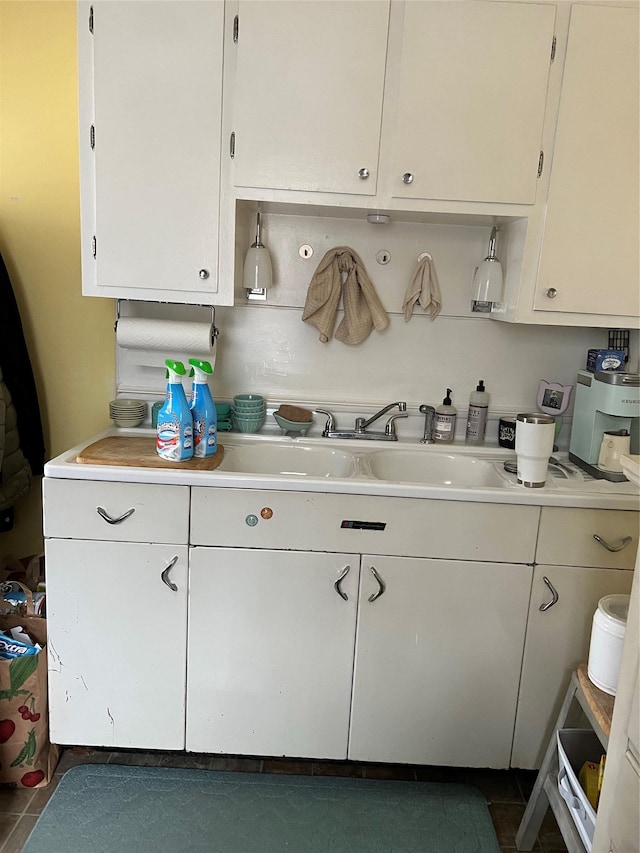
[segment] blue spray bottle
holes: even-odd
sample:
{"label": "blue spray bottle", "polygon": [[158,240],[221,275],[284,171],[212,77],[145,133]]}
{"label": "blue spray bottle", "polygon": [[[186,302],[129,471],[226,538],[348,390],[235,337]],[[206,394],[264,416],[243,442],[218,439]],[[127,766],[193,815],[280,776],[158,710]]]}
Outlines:
{"label": "blue spray bottle", "polygon": [[187,374],[183,362],[166,360],[165,364],[167,368],[166,376],[168,380],[165,402],[158,414],[156,450],[161,457],[174,462],[186,461],[193,457],[193,424],[191,412],[187,401],[182,383],[181,377]]}
{"label": "blue spray bottle", "polygon": [[217,452],[217,410],[208,383],[208,378],[214,373],[209,362],[196,359],[188,359],[191,366],[190,374],[193,378],[191,405],[191,411],[193,422],[194,457],[211,457]]}

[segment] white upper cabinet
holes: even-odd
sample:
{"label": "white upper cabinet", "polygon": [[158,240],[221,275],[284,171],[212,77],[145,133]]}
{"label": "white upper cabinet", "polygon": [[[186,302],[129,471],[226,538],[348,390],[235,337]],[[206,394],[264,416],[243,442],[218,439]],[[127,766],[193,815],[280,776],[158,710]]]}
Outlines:
{"label": "white upper cabinet", "polygon": [[282,2],[278,0],[249,0],[239,3],[236,80],[233,97],[235,144],[234,182],[235,186],[374,195],[376,191],[389,13],[389,1],[327,0],[320,2]]}
{"label": "white upper cabinet", "polygon": [[640,293],[638,288],[639,172],[638,9],[607,6],[574,5],[572,9],[540,262],[534,305],[537,311],[572,312],[587,314],[614,314],[636,317],[640,314]]}
{"label": "white upper cabinet", "polygon": [[525,3],[431,0],[405,3],[398,94],[386,105],[391,113],[397,102],[393,123],[392,192],[393,197],[526,204],[535,203],[540,153],[555,21],[555,6]]}
{"label": "white upper cabinet", "polygon": [[418,2],[276,2],[240,0],[233,115],[235,138],[234,183],[236,187],[371,196],[384,206],[401,207],[407,200],[533,204],[535,200],[555,18],[555,6],[528,3],[434,0]]}
{"label": "white upper cabinet", "polygon": [[79,5],[80,141],[82,192],[83,292],[88,295],[187,302],[225,302],[218,284],[218,240],[224,3],[183,0],[126,0],[97,3]]}

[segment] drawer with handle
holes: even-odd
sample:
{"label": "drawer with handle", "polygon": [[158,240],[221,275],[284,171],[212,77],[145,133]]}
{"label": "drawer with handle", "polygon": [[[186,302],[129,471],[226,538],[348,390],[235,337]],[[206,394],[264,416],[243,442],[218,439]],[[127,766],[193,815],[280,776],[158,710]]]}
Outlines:
{"label": "drawer with handle", "polygon": [[543,507],[535,563],[574,566],[627,569],[634,569],[640,526],[640,514],[633,511]]}
{"label": "drawer with handle", "polygon": [[187,544],[189,524],[189,487],[180,486],[68,480],[45,478],[43,484],[44,533],[46,537],[119,541]]}

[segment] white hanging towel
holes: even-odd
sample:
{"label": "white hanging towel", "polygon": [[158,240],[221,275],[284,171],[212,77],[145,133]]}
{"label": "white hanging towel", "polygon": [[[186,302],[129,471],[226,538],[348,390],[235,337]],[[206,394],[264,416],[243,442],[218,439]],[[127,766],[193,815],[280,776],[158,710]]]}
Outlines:
{"label": "white hanging towel", "polygon": [[405,323],[410,320],[416,301],[424,311],[429,310],[431,320],[435,319],[440,312],[442,303],[440,287],[432,257],[426,252],[424,257],[419,261],[406,292],[403,304]]}

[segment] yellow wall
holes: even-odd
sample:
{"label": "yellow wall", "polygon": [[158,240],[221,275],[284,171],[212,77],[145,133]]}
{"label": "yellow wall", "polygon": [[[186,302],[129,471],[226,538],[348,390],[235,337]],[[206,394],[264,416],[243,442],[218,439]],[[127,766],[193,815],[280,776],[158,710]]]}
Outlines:
{"label": "yellow wall", "polygon": [[[108,402],[114,395],[114,301],[81,296],[76,59],[76,4],[67,0],[0,0],[0,246],[18,303],[37,386],[48,459],[109,425]],[[17,504],[15,529],[0,535],[0,558],[9,552],[21,557],[42,549],[40,478],[35,479],[30,494]]]}

